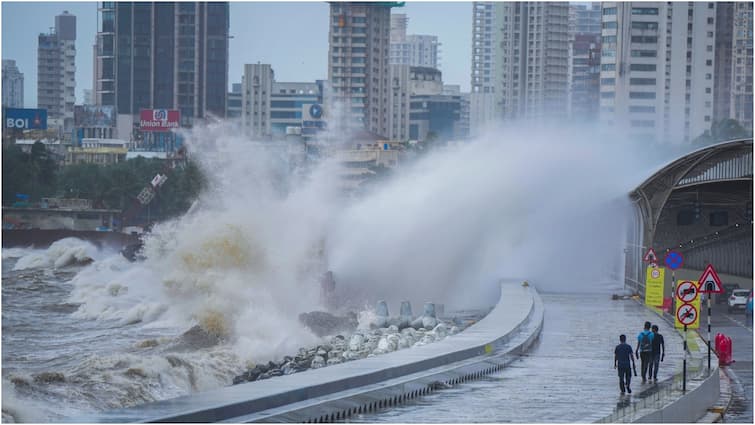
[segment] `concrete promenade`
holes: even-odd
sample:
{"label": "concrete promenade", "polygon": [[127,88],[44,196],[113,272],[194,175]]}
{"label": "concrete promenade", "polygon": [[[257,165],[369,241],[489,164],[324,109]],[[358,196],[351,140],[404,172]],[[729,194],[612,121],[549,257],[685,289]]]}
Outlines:
{"label": "concrete promenade", "polygon": [[[479,380],[458,385],[391,409],[350,418],[349,422],[414,423],[513,423],[660,422],[651,415],[681,399],[681,381],[677,378],[682,369],[683,340],[670,324],[635,299],[611,300],[611,292],[578,294],[541,294],[545,308],[545,318],[540,340],[530,351],[503,369]],[[617,373],[613,366],[613,351],[620,333],[625,334],[635,347],[637,334],[646,320],[658,324],[666,342],[666,355],[660,369],[658,384],[642,384],[640,377],[632,378],[633,395],[620,395]],[[714,401],[696,404],[682,413],[696,415],[695,410],[704,412]],[[702,382],[689,370],[688,394]],[[703,344],[693,340],[693,332],[689,332],[691,349],[700,348]],[[676,422],[693,422],[694,418]],[[696,360],[690,359],[690,370]]]}
{"label": "concrete promenade", "polygon": [[436,387],[473,379],[498,370],[533,342],[539,334],[543,316],[543,306],[535,290],[517,283],[501,284],[501,296],[499,304],[482,320],[461,333],[432,344],[394,352],[379,356],[266,380],[243,384],[175,399],[146,404],[76,419],[76,422],[238,422],[280,420],[316,421],[340,419],[362,411],[370,411],[431,392]]}

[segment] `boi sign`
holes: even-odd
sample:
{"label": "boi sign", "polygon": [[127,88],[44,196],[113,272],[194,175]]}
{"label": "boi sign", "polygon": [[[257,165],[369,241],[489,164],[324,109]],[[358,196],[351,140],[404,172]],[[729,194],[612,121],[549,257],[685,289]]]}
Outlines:
{"label": "boi sign", "polygon": [[5,108],[4,127],[10,129],[19,129],[23,130],[38,129],[47,129],[47,109],[41,109]]}

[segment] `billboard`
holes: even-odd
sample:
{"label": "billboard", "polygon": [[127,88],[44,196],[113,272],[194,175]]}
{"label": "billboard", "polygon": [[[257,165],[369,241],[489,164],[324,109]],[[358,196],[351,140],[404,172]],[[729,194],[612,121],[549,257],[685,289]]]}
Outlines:
{"label": "billboard", "polygon": [[4,125],[5,128],[26,130],[31,129],[47,129],[47,110],[44,109],[5,108]]}
{"label": "billboard", "polygon": [[177,110],[159,109],[142,109],[140,112],[140,130],[144,131],[167,132],[179,128],[180,116],[180,112]]}
{"label": "billboard", "polygon": [[100,127],[104,128],[115,127],[116,121],[116,117],[113,106],[81,105],[76,105],[74,109],[74,117],[75,127]]}

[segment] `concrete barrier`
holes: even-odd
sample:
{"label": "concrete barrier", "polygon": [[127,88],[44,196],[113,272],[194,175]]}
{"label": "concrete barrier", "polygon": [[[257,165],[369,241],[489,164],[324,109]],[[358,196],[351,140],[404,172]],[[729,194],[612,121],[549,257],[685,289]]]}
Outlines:
{"label": "concrete barrier", "polygon": [[77,418],[77,422],[240,422],[266,421],[332,422],[356,414],[386,407],[429,393],[438,388],[452,385],[478,378],[501,369],[517,355],[528,348],[539,337],[544,315],[542,302],[534,287],[524,287],[519,283],[502,283],[499,303],[487,316],[461,333],[432,344],[398,351],[378,356],[266,380],[237,385],[203,393],[98,414],[91,417]]}

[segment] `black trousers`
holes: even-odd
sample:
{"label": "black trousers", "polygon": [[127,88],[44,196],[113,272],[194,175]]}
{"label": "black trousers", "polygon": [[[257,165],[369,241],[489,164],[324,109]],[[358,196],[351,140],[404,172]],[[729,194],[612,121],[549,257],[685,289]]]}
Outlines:
{"label": "black trousers", "polygon": [[640,352],[641,368],[641,374],[643,381],[645,381],[647,372],[649,367],[652,360],[652,352]]}
{"label": "black trousers", "polygon": [[622,393],[626,391],[624,390],[630,388],[631,378],[632,375],[631,370],[631,366],[626,366],[618,365],[619,387]]}

